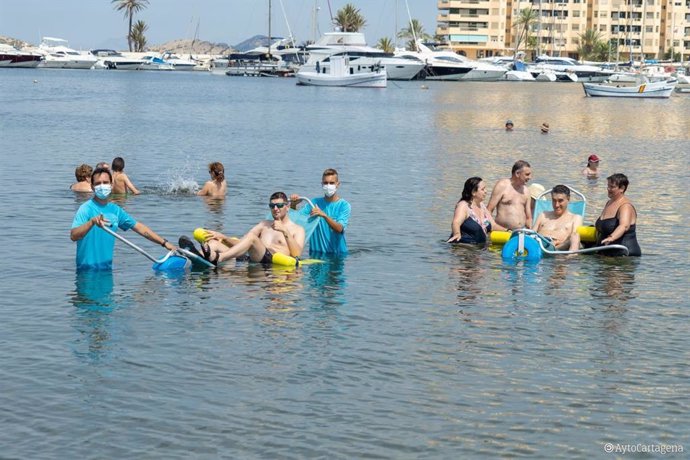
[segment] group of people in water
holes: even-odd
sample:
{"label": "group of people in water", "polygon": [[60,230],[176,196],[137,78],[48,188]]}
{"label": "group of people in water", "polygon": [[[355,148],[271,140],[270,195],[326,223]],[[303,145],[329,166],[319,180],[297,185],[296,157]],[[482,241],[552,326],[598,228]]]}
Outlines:
{"label": "group of people in water", "polygon": [[[580,249],[581,243],[578,228],[583,225],[582,217],[568,210],[572,191],[565,185],[556,185],[551,190],[551,201],[554,211],[546,211],[533,219],[534,203],[546,189],[536,184],[528,187],[532,172],[529,162],[519,160],[513,166],[510,178],[500,179],[493,188],[488,206],[484,205],[487,190],[486,185],[480,177],[471,177],[465,182],[461,197],[457,203],[451,225],[451,234],[447,243],[486,244],[491,231],[530,229],[549,239],[556,250],[573,251]],[[607,191],[609,199],[595,224],[597,246],[621,245],[626,247],[629,256],[640,256],[641,252],[636,236],[636,211],[630,200],[625,196],[629,183],[628,178],[623,174],[618,173],[607,177]],[[583,174],[590,178],[597,177],[599,158],[591,154]],[[607,251],[607,255],[621,255],[622,251]]]}
{"label": "group of people in water", "polygon": [[[199,251],[189,237],[181,236],[178,241],[179,247],[192,252],[217,266],[241,258],[270,265],[275,253],[297,258],[302,254],[307,238],[304,228],[290,219],[289,210],[293,209],[307,218],[315,220],[315,226],[309,237],[310,254],[336,256],[342,256],[348,253],[345,235],[351,212],[351,205],[338,194],[340,183],[337,170],[329,168],[323,172],[321,183],[324,194],[309,201],[298,210],[299,203],[305,200],[295,193],[289,197],[283,192],[274,192],[267,203],[273,218],[261,221],[241,238],[234,238],[212,230],[205,230]],[[75,172],[77,182],[70,188],[77,192],[93,192],[93,197],[81,205],[74,216],[70,236],[72,240],[77,242],[76,263],[79,269],[110,269],[112,265],[115,238],[108,232],[98,231],[97,227],[107,227],[113,231],[131,229],[142,236],[170,251],[175,251],[179,248],[159,235],[146,225],[134,219],[118,205],[110,201],[111,195],[117,193],[140,193],[124,172],[124,160],[119,157],[114,159],[111,166],[106,163],[99,163],[94,169],[87,165],[80,165]],[[209,163],[210,178],[196,195],[220,198],[228,192],[222,162]]]}

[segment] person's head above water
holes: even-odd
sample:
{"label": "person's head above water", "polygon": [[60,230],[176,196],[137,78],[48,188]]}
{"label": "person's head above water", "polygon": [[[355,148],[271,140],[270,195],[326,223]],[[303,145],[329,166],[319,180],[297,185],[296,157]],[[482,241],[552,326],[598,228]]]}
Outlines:
{"label": "person's head above water", "polygon": [[550,128],[548,123],[544,122],[541,126],[541,132],[544,134],[548,133]]}
{"label": "person's head above water", "polygon": [[123,158],[121,157],[117,157],[113,159],[111,169],[115,172],[121,172],[123,171],[125,166],[125,162]]}
{"label": "person's head above water", "polygon": [[505,129],[508,131],[512,131],[514,126],[512,120],[507,120],[505,124]]}
{"label": "person's head above water", "polygon": [[208,165],[209,173],[212,179],[217,180],[222,182],[225,179],[224,174],[224,167],[222,163],[218,162],[213,162]]}
{"label": "person's head above water", "polygon": [[90,180],[91,175],[93,171],[93,169],[90,165],[82,164],[75,169],[75,177],[78,182],[86,181]]}

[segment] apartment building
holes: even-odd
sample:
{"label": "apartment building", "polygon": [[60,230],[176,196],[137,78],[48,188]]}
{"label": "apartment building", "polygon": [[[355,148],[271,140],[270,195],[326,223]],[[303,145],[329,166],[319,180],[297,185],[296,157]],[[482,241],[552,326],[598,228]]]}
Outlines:
{"label": "apartment building", "polygon": [[478,58],[514,54],[519,31],[517,25],[522,10],[532,9],[537,19],[530,33],[535,38],[527,45],[523,39],[519,49],[533,53],[540,53],[577,58],[582,34],[589,29],[598,31],[602,39],[613,43],[611,60],[629,60],[631,53],[634,60],[647,59],[661,59],[672,47],[675,53],[682,53],[683,61],[690,61],[690,0],[438,0],[437,35],[445,37],[451,48],[471,58]]}

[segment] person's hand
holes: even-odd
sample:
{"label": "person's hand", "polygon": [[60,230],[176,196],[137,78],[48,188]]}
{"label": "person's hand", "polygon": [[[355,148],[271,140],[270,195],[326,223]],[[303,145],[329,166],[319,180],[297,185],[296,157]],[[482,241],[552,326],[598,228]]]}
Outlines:
{"label": "person's hand", "polygon": [[310,216],[313,216],[326,217],[326,215],[318,206],[314,205],[310,213]]}
{"label": "person's hand", "polygon": [[295,204],[301,201],[301,200],[298,194],[294,194],[290,195],[289,199],[292,204]]}
{"label": "person's hand", "polygon": [[447,243],[455,242],[460,240],[461,239],[461,235],[459,234],[455,234],[457,235],[452,235],[447,241]]}
{"label": "person's hand", "polygon": [[220,232],[218,232],[211,230],[205,230],[205,242],[207,242],[210,240],[214,239],[222,242],[223,236]]}
{"label": "person's hand", "polygon": [[94,216],[91,220],[92,224],[101,227],[108,226],[110,228],[111,224],[109,220],[105,218],[103,214],[98,214],[100,215]]}
{"label": "person's hand", "polygon": [[177,247],[168,241],[163,247],[168,250],[171,251],[177,251],[178,249]]}
{"label": "person's hand", "polygon": [[282,221],[274,220],[272,224],[273,231],[274,230],[283,233],[286,239],[288,237],[288,233]]}
{"label": "person's hand", "polygon": [[604,238],[606,239],[601,240],[601,244],[604,245],[609,245],[613,241],[611,237]]}

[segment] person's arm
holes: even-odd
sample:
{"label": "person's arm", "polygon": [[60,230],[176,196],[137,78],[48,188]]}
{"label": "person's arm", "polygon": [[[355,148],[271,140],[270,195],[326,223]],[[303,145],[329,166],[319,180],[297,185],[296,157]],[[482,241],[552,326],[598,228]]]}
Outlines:
{"label": "person's arm", "polygon": [[197,192],[197,196],[205,196],[210,194],[211,185],[211,181],[207,181],[199,192]]}
{"label": "person's arm", "polygon": [[539,232],[540,227],[541,227],[544,216],[544,213],[541,213],[537,218],[537,219],[534,226],[534,230],[538,232]]}
{"label": "person's arm", "polygon": [[323,218],[327,223],[331,229],[337,233],[342,233],[344,230],[344,225],[338,222],[327,215],[316,205],[314,205],[311,211],[310,216],[317,216]]}
{"label": "person's arm", "polygon": [[141,193],[140,192],[134,185],[125,173],[124,175],[123,173],[123,177],[125,184],[126,189],[130,190],[133,194],[137,195]]}
{"label": "person's arm", "polygon": [[501,181],[498,181],[493,188],[491,196],[487,208],[489,213],[493,214],[494,209],[495,209],[500,201],[501,197],[503,193],[504,186]]}
{"label": "person's arm", "polygon": [[93,217],[87,221],[83,224],[79,226],[72,228],[70,232],[70,237],[72,241],[76,241],[80,240],[85,237],[88,232],[95,226],[103,227],[104,225],[109,226],[110,222],[105,218],[103,214],[98,215]]}
{"label": "person's arm", "polygon": [[570,237],[570,244],[569,251],[575,251],[580,249],[580,236],[578,232],[578,228],[583,225],[583,221],[582,216],[576,215],[575,220],[574,218],[572,230]]}
{"label": "person's arm", "polygon": [[289,249],[290,255],[293,257],[299,257],[302,253],[304,248],[305,240],[305,232],[303,227],[297,225],[295,229],[292,233],[288,232],[284,232],[285,239]]}
{"label": "person's arm", "polygon": [[452,235],[447,241],[448,243],[460,240],[462,236],[460,228],[463,221],[467,219],[469,212],[469,207],[465,201],[459,201],[456,205],[452,222],[451,227]]}
{"label": "person's arm", "polygon": [[532,219],[531,200],[531,196],[528,190],[525,194],[526,195],[525,206],[525,213],[526,217],[525,226],[526,228],[531,229],[532,227]]}
{"label": "person's arm", "polygon": [[633,209],[632,204],[628,202],[621,205],[618,210],[618,214],[619,224],[613,232],[606,238],[601,241],[601,244],[606,245],[610,244],[614,241],[622,237],[625,232],[629,229],[632,222],[633,216]]}
{"label": "person's arm", "polygon": [[160,236],[147,226],[141,222],[137,222],[133,229],[134,231],[147,239],[157,244],[162,246],[168,250],[173,250],[178,249],[174,245],[162,237]]}

